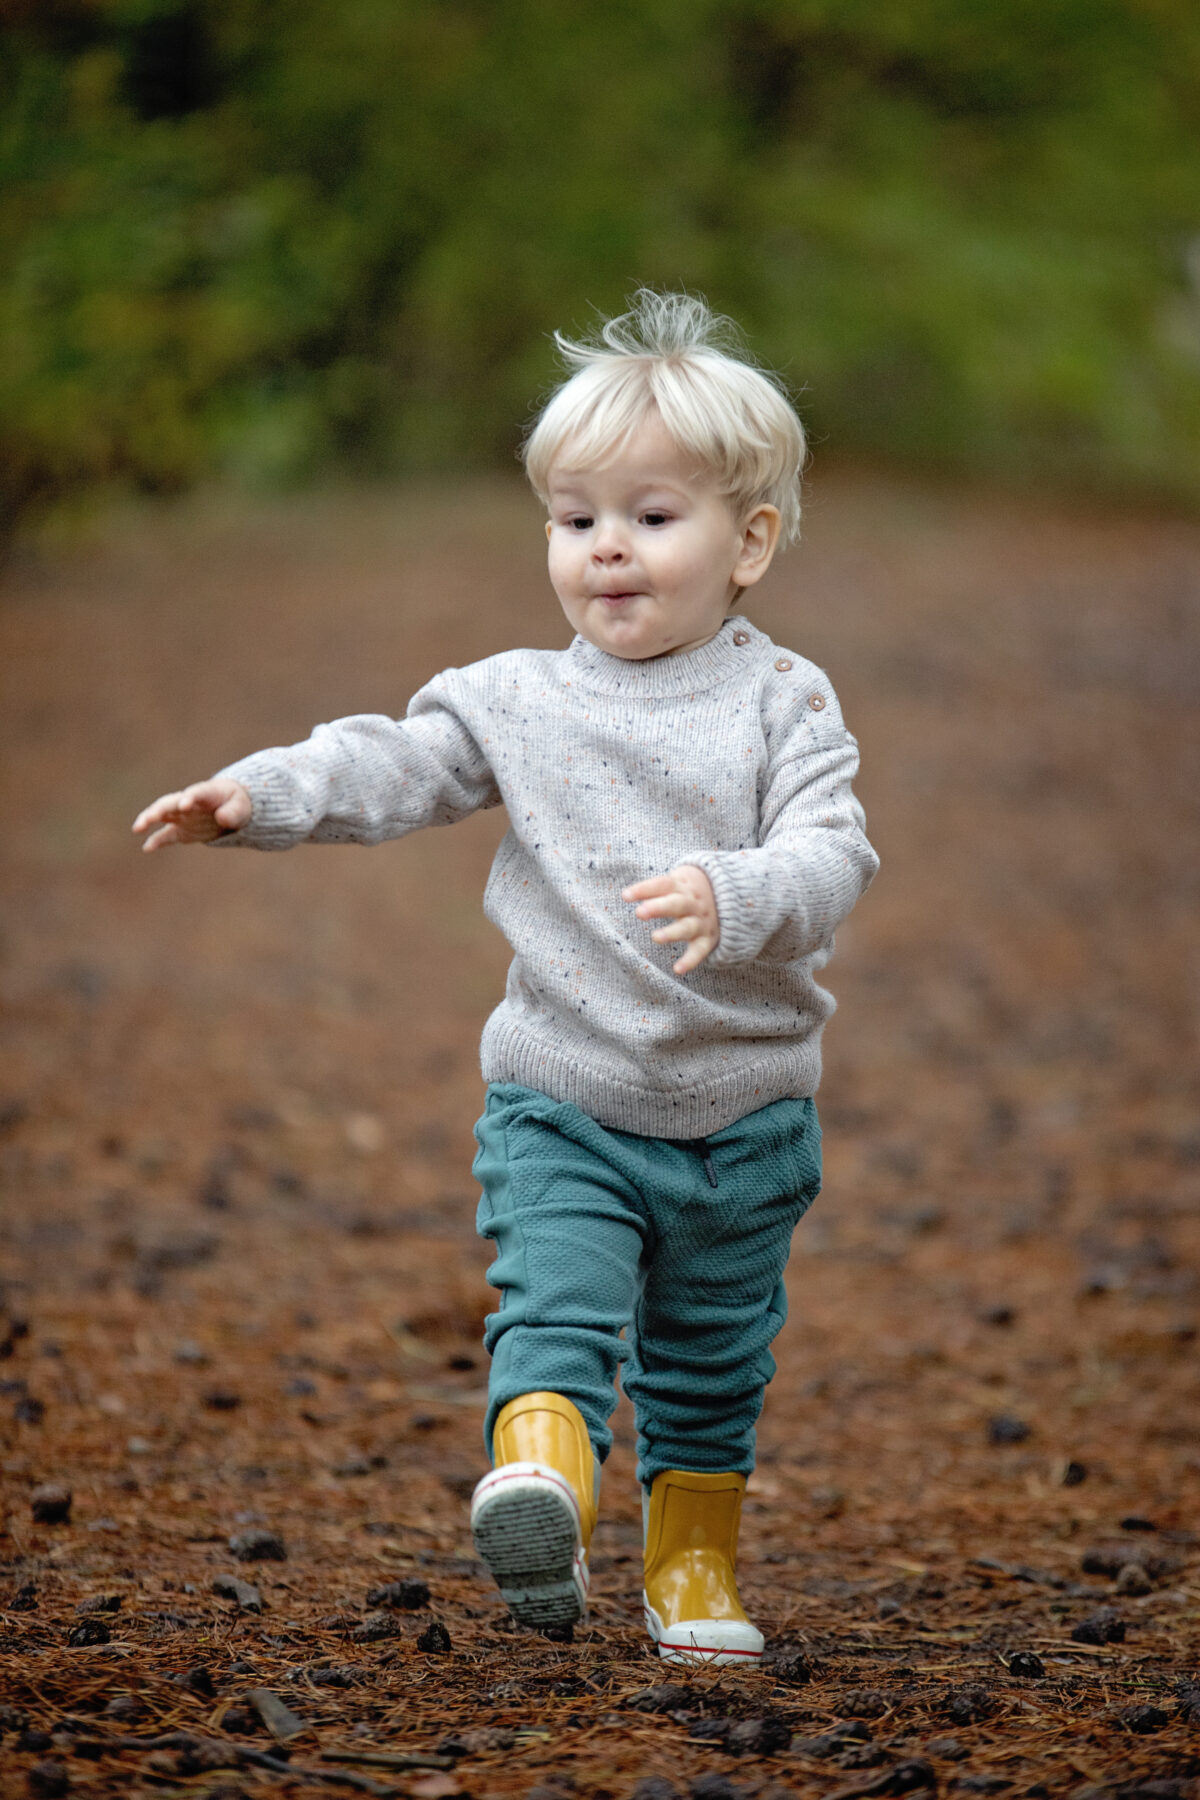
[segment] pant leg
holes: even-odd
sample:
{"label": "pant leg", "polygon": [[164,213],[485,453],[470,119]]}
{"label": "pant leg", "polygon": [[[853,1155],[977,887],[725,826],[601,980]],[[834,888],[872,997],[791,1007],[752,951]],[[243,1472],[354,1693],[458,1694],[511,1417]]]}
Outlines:
{"label": "pant leg", "polygon": [[640,1194],[632,1179],[638,1172],[636,1140],[608,1132],[575,1107],[513,1084],[492,1084],[476,1134],[480,1148],[473,1167],[483,1189],[476,1229],[496,1243],[498,1252],[487,1278],[501,1293],[500,1308],[487,1319],[484,1342],[492,1357],[484,1438],[490,1455],[495,1419],[503,1406],[524,1393],[547,1390],[565,1395],[581,1410],[598,1460],[605,1460],[613,1442],[607,1422],[615,1405],[615,1376],[626,1347],[619,1335],[631,1320],[646,1231]]}
{"label": "pant leg", "polygon": [[820,1189],[820,1130],[812,1100],[776,1102],[706,1140],[717,1187],[710,1186],[701,1156],[684,1145],[659,1145],[670,1152],[658,1165],[665,1179],[648,1197],[657,1235],[653,1254],[643,1269],[623,1386],[635,1405],[639,1435],[639,1477],[647,1487],[663,1469],[749,1473],[754,1464],[755,1427],[766,1386],[776,1369],[769,1347],[787,1317],[783,1279],[793,1229]]}

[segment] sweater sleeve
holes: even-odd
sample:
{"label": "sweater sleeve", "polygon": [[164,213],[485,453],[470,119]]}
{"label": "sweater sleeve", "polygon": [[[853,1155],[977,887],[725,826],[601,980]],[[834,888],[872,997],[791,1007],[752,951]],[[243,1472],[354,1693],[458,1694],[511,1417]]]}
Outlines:
{"label": "sweater sleeve", "polygon": [[797,752],[787,743],[771,768],[763,804],[760,846],[731,852],[704,852],[681,860],[703,869],[713,885],[720,925],[720,941],[707,960],[714,968],[752,961],[791,962],[825,949],[875,874],[879,859],[864,834],[864,814],[850,786],[859,766],[857,740],[844,728],[833,695],[829,693],[830,718],[816,730],[806,721],[807,744]]}
{"label": "sweater sleeve", "polygon": [[214,840],[216,846],[282,850],[303,842],[375,844],[427,826],[453,823],[480,809],[499,805],[501,797],[486,755],[464,716],[463,696],[450,671],[437,677],[414,696],[402,721],[377,714],[357,715],[318,726],[304,743],[256,752],[218,771],[241,782],[250,794],[254,810],[247,826]]}

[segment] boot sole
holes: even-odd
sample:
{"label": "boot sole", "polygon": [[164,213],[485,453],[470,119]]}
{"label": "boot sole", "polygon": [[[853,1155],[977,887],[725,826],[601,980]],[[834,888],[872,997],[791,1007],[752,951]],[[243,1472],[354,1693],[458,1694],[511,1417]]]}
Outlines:
{"label": "boot sole", "polygon": [[753,1666],[761,1662],[764,1646],[763,1635],[748,1621],[706,1619],[684,1620],[668,1627],[644,1596],[644,1613],[647,1632],[656,1644],[662,1660],[676,1664],[734,1665]]}
{"label": "boot sole", "polygon": [[578,1503],[571,1485],[552,1468],[534,1463],[511,1463],[489,1473],[476,1487],[471,1506],[471,1527],[476,1550],[491,1573],[511,1614],[520,1624],[537,1629],[573,1625],[584,1617],[588,1587],[588,1572],[581,1537]]}

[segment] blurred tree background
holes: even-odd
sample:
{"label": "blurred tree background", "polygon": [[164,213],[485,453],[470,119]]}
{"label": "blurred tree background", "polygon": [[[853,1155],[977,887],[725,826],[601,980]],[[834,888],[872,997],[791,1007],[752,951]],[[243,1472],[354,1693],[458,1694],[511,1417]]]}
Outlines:
{"label": "blurred tree background", "polygon": [[277,484],[332,471],[376,473],[509,463],[532,405],[554,374],[550,329],[582,327],[640,283],[698,288],[744,324],[758,353],[794,386],[816,441],[833,452],[1194,505],[1200,493],[1200,22],[1193,0],[472,0],[0,0],[0,530],[62,496],[129,486],[169,492],[202,478]]}

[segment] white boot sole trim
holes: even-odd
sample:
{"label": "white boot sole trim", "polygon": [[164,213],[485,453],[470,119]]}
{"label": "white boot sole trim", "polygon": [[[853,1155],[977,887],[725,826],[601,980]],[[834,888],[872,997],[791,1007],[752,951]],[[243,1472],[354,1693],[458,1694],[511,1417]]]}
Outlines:
{"label": "white boot sole trim", "polygon": [[590,1581],[582,1543],[578,1502],[570,1483],[549,1466],[515,1461],[490,1472],[476,1487],[471,1505],[471,1526],[476,1550],[496,1580],[503,1600],[518,1623],[535,1628],[572,1625],[583,1618]]}
{"label": "white boot sole trim", "polygon": [[764,1649],[764,1638],[757,1628],[746,1621],[706,1619],[684,1620],[667,1627],[644,1595],[645,1628],[658,1647],[661,1660],[677,1664],[746,1665],[760,1662]]}

